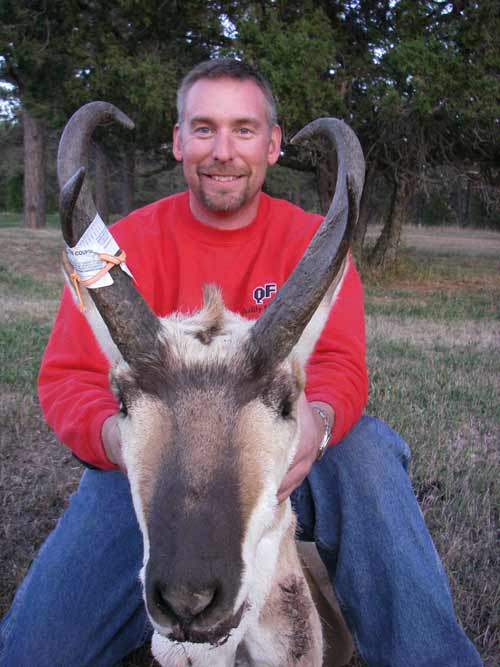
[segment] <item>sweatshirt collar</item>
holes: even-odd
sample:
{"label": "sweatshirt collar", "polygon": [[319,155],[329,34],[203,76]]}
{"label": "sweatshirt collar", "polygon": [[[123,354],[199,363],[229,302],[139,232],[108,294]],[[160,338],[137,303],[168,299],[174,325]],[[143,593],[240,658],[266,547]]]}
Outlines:
{"label": "sweatshirt collar", "polygon": [[238,229],[228,230],[223,230],[212,227],[201,222],[194,217],[189,206],[189,192],[183,192],[178,199],[178,215],[177,220],[180,227],[184,231],[193,239],[199,242],[211,245],[217,245],[234,246],[244,244],[256,235],[265,224],[267,219],[270,206],[270,199],[268,195],[260,193],[258,209],[255,218],[246,226]]}

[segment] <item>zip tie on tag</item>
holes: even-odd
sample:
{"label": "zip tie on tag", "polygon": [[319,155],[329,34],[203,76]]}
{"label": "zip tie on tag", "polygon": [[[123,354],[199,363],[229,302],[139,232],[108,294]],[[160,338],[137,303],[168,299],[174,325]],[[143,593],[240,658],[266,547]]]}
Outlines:
{"label": "zip tie on tag", "polygon": [[87,279],[82,280],[75,269],[69,276],[78,297],[80,312],[84,312],[84,306],[80,290],[80,285],[85,287],[90,286],[111,270],[115,266],[125,262],[126,258],[126,254],[122,249],[118,255],[112,255],[105,253],[98,253],[98,258],[107,263],[95,275]]}

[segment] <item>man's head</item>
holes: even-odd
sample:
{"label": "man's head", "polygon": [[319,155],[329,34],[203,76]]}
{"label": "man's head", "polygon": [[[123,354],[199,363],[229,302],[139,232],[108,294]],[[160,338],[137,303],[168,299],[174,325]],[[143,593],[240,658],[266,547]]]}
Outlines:
{"label": "man's head", "polygon": [[178,123],[181,124],[183,120],[185,105],[185,100],[187,93],[192,86],[200,79],[215,80],[223,78],[228,78],[240,81],[253,81],[261,90],[267,103],[268,122],[270,128],[277,123],[277,115],[276,104],[270,83],[260,72],[251,66],[240,61],[227,58],[205,61],[194,67],[183,79],[179,87],[177,94],[177,109]]}
{"label": "man's head", "polygon": [[279,157],[281,137],[280,129],[275,123],[275,105],[269,85],[258,72],[238,61],[220,60],[200,64],[186,76],[179,89],[178,102],[179,121],[174,129],[173,153],[175,157],[183,162],[184,173],[190,192],[190,205],[195,216],[205,223],[226,228],[236,228],[248,224],[257,212],[259,196],[265,177],[267,166],[275,163]]}

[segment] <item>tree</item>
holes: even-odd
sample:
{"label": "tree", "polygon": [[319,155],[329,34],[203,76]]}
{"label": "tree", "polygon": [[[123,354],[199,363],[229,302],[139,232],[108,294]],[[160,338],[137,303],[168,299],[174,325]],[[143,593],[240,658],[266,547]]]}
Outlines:
{"label": "tree", "polygon": [[46,125],[48,120],[54,121],[57,114],[60,83],[72,68],[67,52],[67,41],[73,27],[70,16],[77,3],[71,2],[56,4],[37,1],[14,2],[10,0],[4,0],[0,5],[0,80],[14,86],[15,93],[21,102],[19,114],[24,130],[24,211],[23,224],[28,227],[42,227],[45,223],[45,187],[44,170]]}
{"label": "tree", "polygon": [[[256,63],[270,79],[276,92],[286,137],[314,117],[321,115],[338,115],[351,124],[360,136],[367,161],[367,194],[362,200],[358,244],[364,240],[363,226],[372,215],[373,191],[384,181],[384,189],[392,193],[384,230],[371,257],[371,265],[383,268],[394,262],[398,252],[402,225],[415,190],[437,165],[481,163],[481,169],[491,172],[498,155],[499,82],[498,77],[498,7],[490,0],[475,2],[429,2],[366,0],[351,2],[286,2],[263,0],[257,2],[240,3],[239,12],[232,14],[236,32],[234,51]],[[324,173],[313,160],[307,167],[317,169],[322,198],[327,199]],[[293,163],[298,156],[285,145],[285,163]]]}
{"label": "tree", "polygon": [[[157,156],[168,154],[158,148],[170,141],[171,128],[175,118],[175,93],[179,77],[195,62],[208,57],[225,39],[219,17],[219,3],[196,0],[160,3],[153,0],[101,0],[70,0],[64,3],[50,3],[28,0],[21,2],[3,1],[0,10],[0,81],[11,82],[21,103],[20,113],[25,131],[25,209],[24,224],[35,227],[44,224],[44,140],[46,127],[60,127],[78,106],[93,99],[104,99],[116,104],[137,121],[134,135],[113,132],[114,139],[104,134],[100,134],[114,160],[121,162],[124,175],[122,211],[126,212],[132,205],[136,150],[155,152]],[[170,168],[174,161],[163,159]]]}
{"label": "tree", "polygon": [[380,76],[374,80],[369,90],[377,135],[373,140],[379,163],[393,184],[392,204],[382,233],[370,257],[370,265],[381,270],[396,260],[403,222],[407,217],[408,206],[418,184],[424,182],[436,165],[476,163],[488,170],[498,152],[498,119],[500,115],[500,85],[494,66],[500,64],[496,40],[499,12],[490,2],[467,3],[463,2],[448,3],[432,2],[418,3],[402,0],[394,6],[392,18],[393,34],[380,59]]}
{"label": "tree", "polygon": [[[314,156],[303,150],[298,150],[286,143],[302,126],[314,118],[329,115],[345,117],[349,114],[345,101],[348,85],[344,72],[342,48],[346,40],[345,35],[340,39],[335,32],[329,17],[322,5],[329,7],[329,3],[264,1],[256,3],[241,3],[231,17],[236,29],[235,39],[228,52],[243,58],[257,66],[269,79],[276,97],[280,122],[284,133],[285,153],[280,163],[285,166],[304,168],[315,171],[322,205],[331,201],[332,187],[332,174],[336,169],[335,158],[330,146],[326,152],[321,143],[317,143]],[[338,3],[337,13],[341,11],[344,3]]]}
{"label": "tree", "polygon": [[121,213],[126,213],[132,208],[136,175],[136,157],[138,153],[154,158],[161,166],[156,168],[171,169],[176,164],[169,149],[173,125],[176,120],[176,92],[178,83],[183,74],[196,63],[207,58],[225,39],[219,16],[219,3],[186,0],[182,2],[159,3],[154,0],[125,0],[115,1],[94,2],[88,11],[85,26],[81,31],[74,54],[78,69],[77,75],[66,82],[65,91],[73,109],[90,100],[103,99],[116,105],[133,119],[136,125],[134,133],[117,132],[96,134],[108,152],[108,159],[119,165],[123,176],[121,190]]}

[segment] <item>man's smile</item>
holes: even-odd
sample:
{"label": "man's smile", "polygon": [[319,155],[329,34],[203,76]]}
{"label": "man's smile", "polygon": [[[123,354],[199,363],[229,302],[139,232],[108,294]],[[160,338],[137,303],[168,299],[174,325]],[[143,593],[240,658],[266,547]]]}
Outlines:
{"label": "man's smile", "polygon": [[232,176],[222,175],[202,174],[202,176],[204,176],[210,179],[215,181],[224,183],[238,180],[244,176],[240,175],[230,175]]}

